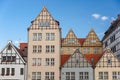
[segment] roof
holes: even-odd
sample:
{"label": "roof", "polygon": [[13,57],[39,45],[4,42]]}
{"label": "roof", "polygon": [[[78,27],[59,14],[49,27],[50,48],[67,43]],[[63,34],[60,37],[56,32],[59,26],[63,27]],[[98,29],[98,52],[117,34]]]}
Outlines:
{"label": "roof", "polygon": [[102,41],[108,37],[118,26],[118,25],[120,22],[120,14],[119,14],[117,19],[112,22],[110,26],[104,34],[105,34],[102,40]]}
{"label": "roof", "polygon": [[23,57],[27,57],[28,51],[28,43],[20,43],[20,49],[19,49],[21,53],[22,58]]}
{"label": "roof", "polygon": [[61,57],[61,65],[59,66],[63,66],[68,59],[69,59],[71,55],[69,54],[63,54],[59,57]]}
{"label": "roof", "polygon": [[79,43],[82,45],[84,42],[86,38],[78,38]]}
{"label": "roof", "polygon": [[97,54],[83,54],[87,60],[92,66],[94,69],[95,67],[95,66],[99,60],[102,56],[104,54],[100,54],[96,53]]}

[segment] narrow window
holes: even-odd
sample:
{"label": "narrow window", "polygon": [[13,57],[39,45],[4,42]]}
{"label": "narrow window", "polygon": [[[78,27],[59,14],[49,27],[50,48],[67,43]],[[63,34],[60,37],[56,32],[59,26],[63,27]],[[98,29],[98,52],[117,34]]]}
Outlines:
{"label": "narrow window", "polygon": [[41,72],[37,72],[37,79],[35,80],[41,80]]}
{"label": "narrow window", "polygon": [[46,33],[46,40],[50,40],[50,34],[48,33]]}
{"label": "narrow window", "polygon": [[15,68],[11,68],[11,75],[15,75]]}
{"label": "narrow window", "polygon": [[1,75],[5,75],[5,68],[2,68],[1,73]]}
{"label": "narrow window", "polygon": [[33,41],[37,41],[37,33],[33,33]]}
{"label": "narrow window", "polygon": [[24,69],[22,68],[20,68],[20,75],[23,75],[24,71]]}
{"label": "narrow window", "polygon": [[52,58],[51,59],[51,66],[54,66],[55,61],[54,63],[54,60],[56,59]]}
{"label": "narrow window", "polygon": [[33,53],[36,53],[37,51],[37,46],[35,45],[33,45]]}
{"label": "narrow window", "polygon": [[51,47],[51,51],[52,53],[55,52],[55,46],[53,44]]}
{"label": "narrow window", "polygon": [[46,66],[49,66],[49,58],[46,58]]}
{"label": "narrow window", "polygon": [[42,39],[42,33],[38,33],[38,41],[41,41]]}
{"label": "narrow window", "polygon": [[50,46],[48,45],[46,45],[46,53],[50,52]]}
{"label": "narrow window", "polygon": [[9,75],[10,73],[10,68],[7,68],[6,75]]}
{"label": "narrow window", "polygon": [[41,53],[42,51],[42,46],[40,44],[38,47],[38,53]]}
{"label": "narrow window", "polygon": [[32,80],[36,80],[36,72],[32,72]]}
{"label": "narrow window", "polygon": [[51,40],[55,40],[55,34],[53,33],[51,33]]}

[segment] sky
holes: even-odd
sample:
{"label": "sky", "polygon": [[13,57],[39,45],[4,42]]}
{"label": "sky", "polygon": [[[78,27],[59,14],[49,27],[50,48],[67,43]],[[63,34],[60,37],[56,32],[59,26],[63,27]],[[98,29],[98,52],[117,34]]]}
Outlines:
{"label": "sky", "polygon": [[31,25],[31,21],[35,19],[42,9],[44,5],[45,6],[46,6],[48,10],[54,19],[59,21],[60,22],[60,26],[62,29],[62,35],[63,39],[67,34],[71,27],[78,38],[85,38],[91,29],[94,29],[100,40],[101,40],[104,35],[104,33],[109,27],[112,21],[116,19],[118,14],[120,13],[120,0],[0,0],[0,50],[5,47],[6,43],[7,45],[8,40],[12,40],[12,41],[15,45],[19,47],[19,43],[22,42],[27,42],[28,34],[27,28]]}

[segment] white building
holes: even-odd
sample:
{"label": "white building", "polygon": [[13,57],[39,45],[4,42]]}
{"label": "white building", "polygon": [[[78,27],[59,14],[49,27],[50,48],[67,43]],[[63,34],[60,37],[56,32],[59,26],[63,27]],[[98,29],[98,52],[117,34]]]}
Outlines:
{"label": "white building", "polygon": [[79,50],[80,49],[76,49],[74,53],[70,56],[68,55],[69,56],[64,55],[67,56],[62,59],[65,60],[64,58],[65,58],[69,59],[65,61],[67,62],[65,62],[61,60],[61,62],[63,62],[65,63],[61,65],[61,80],[93,80],[94,78],[93,77],[94,73],[93,75],[93,70],[92,66],[85,57]]}
{"label": "white building", "polygon": [[12,41],[8,41],[8,43],[3,49],[0,53],[0,80],[26,80],[26,63],[24,59],[22,57],[19,49],[14,45],[13,45]]}
{"label": "white building", "polygon": [[111,48],[112,52],[118,57],[120,58],[120,15],[118,15],[118,18],[114,21],[112,22],[108,30],[106,31],[102,41],[103,43],[103,49],[105,52],[106,48]]}

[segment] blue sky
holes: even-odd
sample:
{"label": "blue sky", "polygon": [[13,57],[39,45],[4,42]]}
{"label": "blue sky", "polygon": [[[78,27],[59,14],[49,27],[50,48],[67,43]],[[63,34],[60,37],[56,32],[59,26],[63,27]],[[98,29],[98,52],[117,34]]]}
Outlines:
{"label": "blue sky", "polygon": [[15,45],[18,45],[18,42],[27,42],[27,34],[28,36],[27,28],[30,26],[32,19],[33,21],[40,12],[44,5],[45,6],[46,6],[49,11],[54,18],[60,22],[60,26],[62,29],[62,37],[65,37],[69,30],[70,29],[72,28],[75,33],[77,37],[84,38],[86,37],[91,28],[93,28],[101,40],[103,36],[103,34],[108,28],[113,20],[117,18],[117,16],[120,12],[120,0],[0,0],[0,49],[4,47],[6,44],[8,40],[12,40]]}

